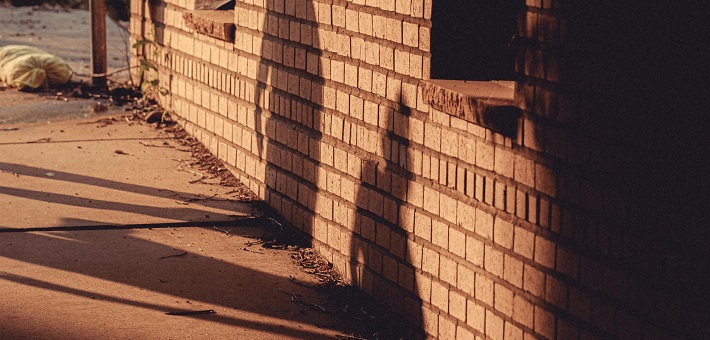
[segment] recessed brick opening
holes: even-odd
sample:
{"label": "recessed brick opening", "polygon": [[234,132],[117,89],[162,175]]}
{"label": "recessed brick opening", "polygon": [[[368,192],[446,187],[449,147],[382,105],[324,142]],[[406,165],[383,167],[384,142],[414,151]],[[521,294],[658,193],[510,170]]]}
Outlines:
{"label": "recessed brick opening", "polygon": [[432,14],[431,47],[431,79],[471,80],[512,80],[514,76],[514,50],[509,46],[516,30],[518,11],[522,8],[517,0],[498,1],[494,0],[469,0],[461,1],[433,1]]}

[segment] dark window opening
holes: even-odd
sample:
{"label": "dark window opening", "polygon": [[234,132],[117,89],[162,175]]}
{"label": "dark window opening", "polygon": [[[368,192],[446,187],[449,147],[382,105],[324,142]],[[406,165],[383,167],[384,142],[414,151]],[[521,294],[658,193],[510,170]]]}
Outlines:
{"label": "dark window opening", "polygon": [[477,80],[514,80],[514,52],[511,46],[512,39],[517,30],[517,18],[520,7],[516,5],[516,1],[482,0],[434,0],[432,10],[431,51],[431,79]]}
{"label": "dark window opening", "polygon": [[202,10],[233,10],[235,6],[235,0],[197,0],[195,4],[195,9]]}

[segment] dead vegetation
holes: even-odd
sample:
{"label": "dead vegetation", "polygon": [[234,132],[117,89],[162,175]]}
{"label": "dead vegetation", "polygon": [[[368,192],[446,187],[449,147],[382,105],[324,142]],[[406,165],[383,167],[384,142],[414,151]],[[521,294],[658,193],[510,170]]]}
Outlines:
{"label": "dead vegetation", "polygon": [[[135,124],[150,124],[168,134],[180,147],[175,147],[166,142],[159,144],[142,144],[147,147],[172,147],[191,155],[180,160],[178,166],[180,170],[192,173],[199,177],[191,183],[210,184],[230,188],[228,200],[251,204],[254,216],[269,229],[267,233],[246,243],[243,250],[255,253],[264,253],[258,248],[288,251],[293,262],[303,271],[317,277],[318,284],[301,283],[291,276],[293,282],[323,294],[326,298],[322,301],[307,301],[302,297],[284,290],[283,293],[294,303],[304,308],[320,313],[325,313],[337,316],[347,324],[352,334],[338,337],[342,339],[403,339],[408,332],[399,327],[402,323],[396,320],[370,297],[347,283],[330,262],[318,254],[311,246],[310,236],[304,234],[291,226],[270,207],[239,181],[225,164],[211,153],[199,140],[191,136],[168,115],[164,114],[157,120],[149,118],[162,110],[156,102],[143,97],[137,88],[119,87],[100,89],[82,84],[75,84],[54,94],[60,100],[69,97],[98,99],[106,101],[111,105],[124,107],[127,113],[118,117],[108,117],[92,121],[99,127],[120,123]],[[182,204],[198,201],[220,199],[215,197],[185,197]],[[231,237],[228,228],[214,228]]]}

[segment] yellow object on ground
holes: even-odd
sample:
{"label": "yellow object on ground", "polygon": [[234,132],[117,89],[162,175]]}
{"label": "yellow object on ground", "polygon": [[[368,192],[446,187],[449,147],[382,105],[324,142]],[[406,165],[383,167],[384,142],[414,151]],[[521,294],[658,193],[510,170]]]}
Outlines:
{"label": "yellow object on ground", "polygon": [[9,85],[23,89],[28,89],[46,88],[64,84],[68,82],[73,72],[67,63],[61,58],[36,48],[28,46],[18,45],[9,45],[0,48],[0,81],[3,81]]}

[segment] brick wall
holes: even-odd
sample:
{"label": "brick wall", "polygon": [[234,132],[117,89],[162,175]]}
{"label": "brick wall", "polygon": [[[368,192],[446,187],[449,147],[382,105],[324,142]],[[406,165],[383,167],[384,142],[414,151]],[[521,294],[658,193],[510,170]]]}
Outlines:
{"label": "brick wall", "polygon": [[[549,338],[671,338],[707,335],[707,317],[702,298],[708,287],[707,236],[707,150],[701,120],[708,89],[692,85],[693,77],[703,78],[693,66],[707,48],[702,41],[683,41],[688,27],[658,16],[664,9],[572,1],[527,1],[518,26],[515,103],[522,111],[515,134],[506,136],[430,107],[422,97],[420,80],[429,78],[432,0],[237,0],[234,15],[236,27],[234,43],[194,32],[184,23],[183,14],[193,6],[190,0],[170,0],[153,3],[132,2],[131,37],[149,36],[160,44],[160,84],[171,89],[163,104],[175,110],[183,125],[229,165],[238,178],[296,226],[313,236],[315,246],[349,280],[429,336],[448,339],[545,337]],[[659,46],[651,36],[677,32],[671,45]],[[701,49],[693,53],[676,53],[686,42]],[[683,14],[687,24],[695,10]]]}

